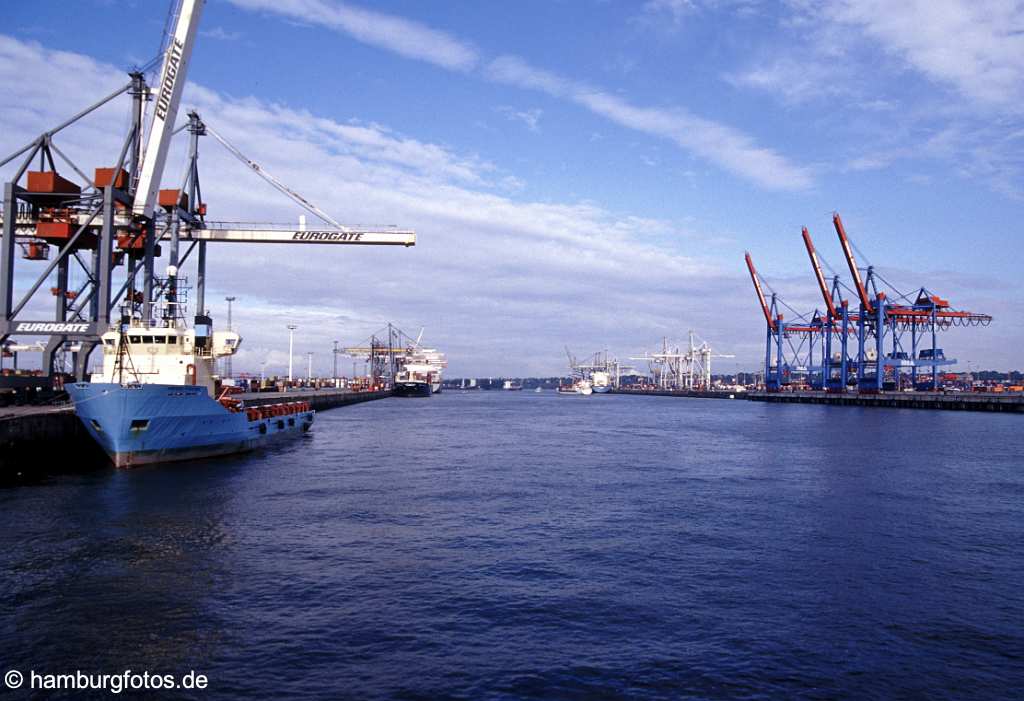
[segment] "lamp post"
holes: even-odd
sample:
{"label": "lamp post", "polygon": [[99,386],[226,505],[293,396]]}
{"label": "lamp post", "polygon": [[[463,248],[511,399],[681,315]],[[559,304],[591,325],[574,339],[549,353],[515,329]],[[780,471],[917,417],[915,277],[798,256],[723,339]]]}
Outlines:
{"label": "lamp post", "polygon": [[[228,302],[227,323],[227,330],[232,332],[232,303],[238,298],[235,296],[227,296],[224,300]],[[224,365],[225,376],[228,378],[232,377],[232,354],[228,354],[225,358]]]}
{"label": "lamp post", "polygon": [[314,352],[309,350],[307,353],[308,360],[307,375],[307,383],[311,385],[312,375],[312,359]]}
{"label": "lamp post", "polygon": [[288,380],[290,384],[293,379],[293,331],[298,328],[297,325],[289,324],[287,327],[289,331],[289,350],[288,373]]}
{"label": "lamp post", "polygon": [[338,347],[339,341],[335,340],[333,343],[333,379],[336,386],[337,386],[338,373],[337,366],[338,355],[340,351]]}

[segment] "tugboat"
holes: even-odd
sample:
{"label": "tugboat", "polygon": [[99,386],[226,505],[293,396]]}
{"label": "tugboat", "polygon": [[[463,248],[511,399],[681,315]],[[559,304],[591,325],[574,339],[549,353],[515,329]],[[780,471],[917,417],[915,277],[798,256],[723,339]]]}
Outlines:
{"label": "tugboat", "polygon": [[80,421],[117,467],[122,467],[223,455],[255,449],[274,439],[300,434],[311,429],[315,413],[307,402],[292,402],[248,408],[229,394],[231,387],[216,395],[215,359],[235,354],[242,340],[234,331],[213,331],[210,317],[197,314],[193,328],[187,328],[178,310],[182,307],[174,267],[169,266],[163,317],[157,324],[137,317],[132,304],[125,307],[117,327],[102,335],[103,371],[92,375],[91,381],[65,385]]}

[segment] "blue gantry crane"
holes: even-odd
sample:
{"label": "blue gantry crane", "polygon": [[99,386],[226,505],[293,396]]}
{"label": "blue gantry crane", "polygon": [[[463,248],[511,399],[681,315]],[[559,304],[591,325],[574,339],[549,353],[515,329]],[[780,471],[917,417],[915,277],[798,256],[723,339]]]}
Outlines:
{"label": "blue gantry crane", "polygon": [[[843,285],[838,275],[834,274],[830,285],[823,272],[822,264],[807,227],[802,227],[802,236],[825,307],[824,313],[816,311],[810,318],[801,315],[799,323],[787,323],[777,309],[781,301],[773,291],[769,305],[749,252],[745,258],[766,321],[765,386],[770,391],[778,391],[784,387],[805,385],[832,392],[843,392],[853,389],[865,393],[904,389],[939,390],[941,368],[957,363],[938,346],[938,333],[953,327],[988,326],[993,319],[990,315],[954,309],[949,302],[923,286],[910,294],[901,293],[870,265],[863,271],[858,267],[853,246],[838,213],[833,213],[833,223],[854,284],[852,289]],[[857,295],[857,311],[851,311],[850,303],[843,294],[845,288]]]}

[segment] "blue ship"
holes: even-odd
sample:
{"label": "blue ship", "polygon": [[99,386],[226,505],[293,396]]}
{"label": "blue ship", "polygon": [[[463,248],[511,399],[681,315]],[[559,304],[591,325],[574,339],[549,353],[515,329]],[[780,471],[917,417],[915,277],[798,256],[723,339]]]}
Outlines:
{"label": "blue ship", "polygon": [[[235,354],[242,338],[233,331],[213,331],[211,319],[198,314],[194,328],[188,329],[169,311],[162,325],[152,325],[133,318],[100,336],[104,367],[87,382],[64,385],[85,428],[118,467],[219,456],[256,449],[276,439],[302,434],[311,428],[315,413],[307,402],[298,401],[248,408],[230,395],[231,387],[223,388],[214,372],[217,359]],[[181,300],[180,291],[172,277],[173,298]]]}
{"label": "blue ship", "polygon": [[304,401],[247,409],[227,406],[211,397],[205,386],[153,384],[77,383],[65,386],[75,404],[76,413],[89,433],[119,468],[161,462],[219,456],[256,449],[272,441],[307,431],[311,428],[315,412]]}

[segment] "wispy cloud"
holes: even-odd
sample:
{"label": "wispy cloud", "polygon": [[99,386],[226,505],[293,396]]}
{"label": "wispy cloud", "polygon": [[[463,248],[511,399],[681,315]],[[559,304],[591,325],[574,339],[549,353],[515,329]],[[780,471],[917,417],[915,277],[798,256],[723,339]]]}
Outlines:
{"label": "wispy cloud", "polygon": [[493,80],[545,92],[553,96],[565,98],[624,127],[669,140],[679,146],[735,174],[770,190],[803,190],[813,185],[813,175],[809,169],[793,164],[772,149],[758,146],[751,137],[730,127],[692,115],[682,108],[668,109],[636,106],[617,96],[583,84],[577,84],[548,71],[535,68],[517,56],[501,56],[487,66],[487,74]]}
{"label": "wispy cloud", "polygon": [[240,32],[234,31],[229,31],[220,26],[216,26],[208,30],[203,30],[200,32],[201,36],[215,40],[234,41],[238,39],[242,36]]}
{"label": "wispy cloud", "polygon": [[648,0],[643,5],[639,14],[633,18],[633,23],[639,25],[673,29],[681,25],[685,17],[691,14],[697,9],[693,0]]}
{"label": "wispy cloud", "polygon": [[500,106],[495,109],[509,120],[522,122],[531,131],[535,132],[539,131],[539,124],[543,111],[537,108],[527,109],[520,110],[509,106]]}
{"label": "wispy cloud", "polygon": [[1024,4],[999,0],[886,3],[875,0],[829,0],[823,4],[792,0],[761,47],[754,47],[748,64],[723,76],[734,87],[762,92],[791,107],[826,109],[815,117],[843,142],[856,143],[855,151],[833,159],[844,171],[870,171],[905,164],[918,169],[942,166],[941,172],[976,181],[1003,195],[1018,199],[1024,194],[1024,165],[1014,154],[1012,133],[1024,108]]}
{"label": "wispy cloud", "polygon": [[445,33],[408,19],[329,0],[230,0],[233,4],[246,9],[268,11],[341,31],[365,43],[397,53],[405,57],[425,61],[452,70],[467,71],[473,69],[478,60],[477,52],[472,46]]}
{"label": "wispy cloud", "polygon": [[[752,137],[735,128],[693,115],[681,107],[672,109],[635,106],[623,98],[531,65],[517,56],[501,56],[483,65],[482,72],[490,80],[544,92],[552,96],[567,99],[623,127],[670,140],[678,146],[705,159],[744,179],[770,190],[805,190],[814,183],[811,169],[794,164],[772,149],[757,145]],[[241,7],[273,12],[328,27],[366,42],[411,58],[427,61],[453,70],[468,71],[484,61],[471,46],[446,34],[400,17],[370,11],[328,0],[230,0]],[[670,3],[665,8],[682,10],[684,4]]]}

